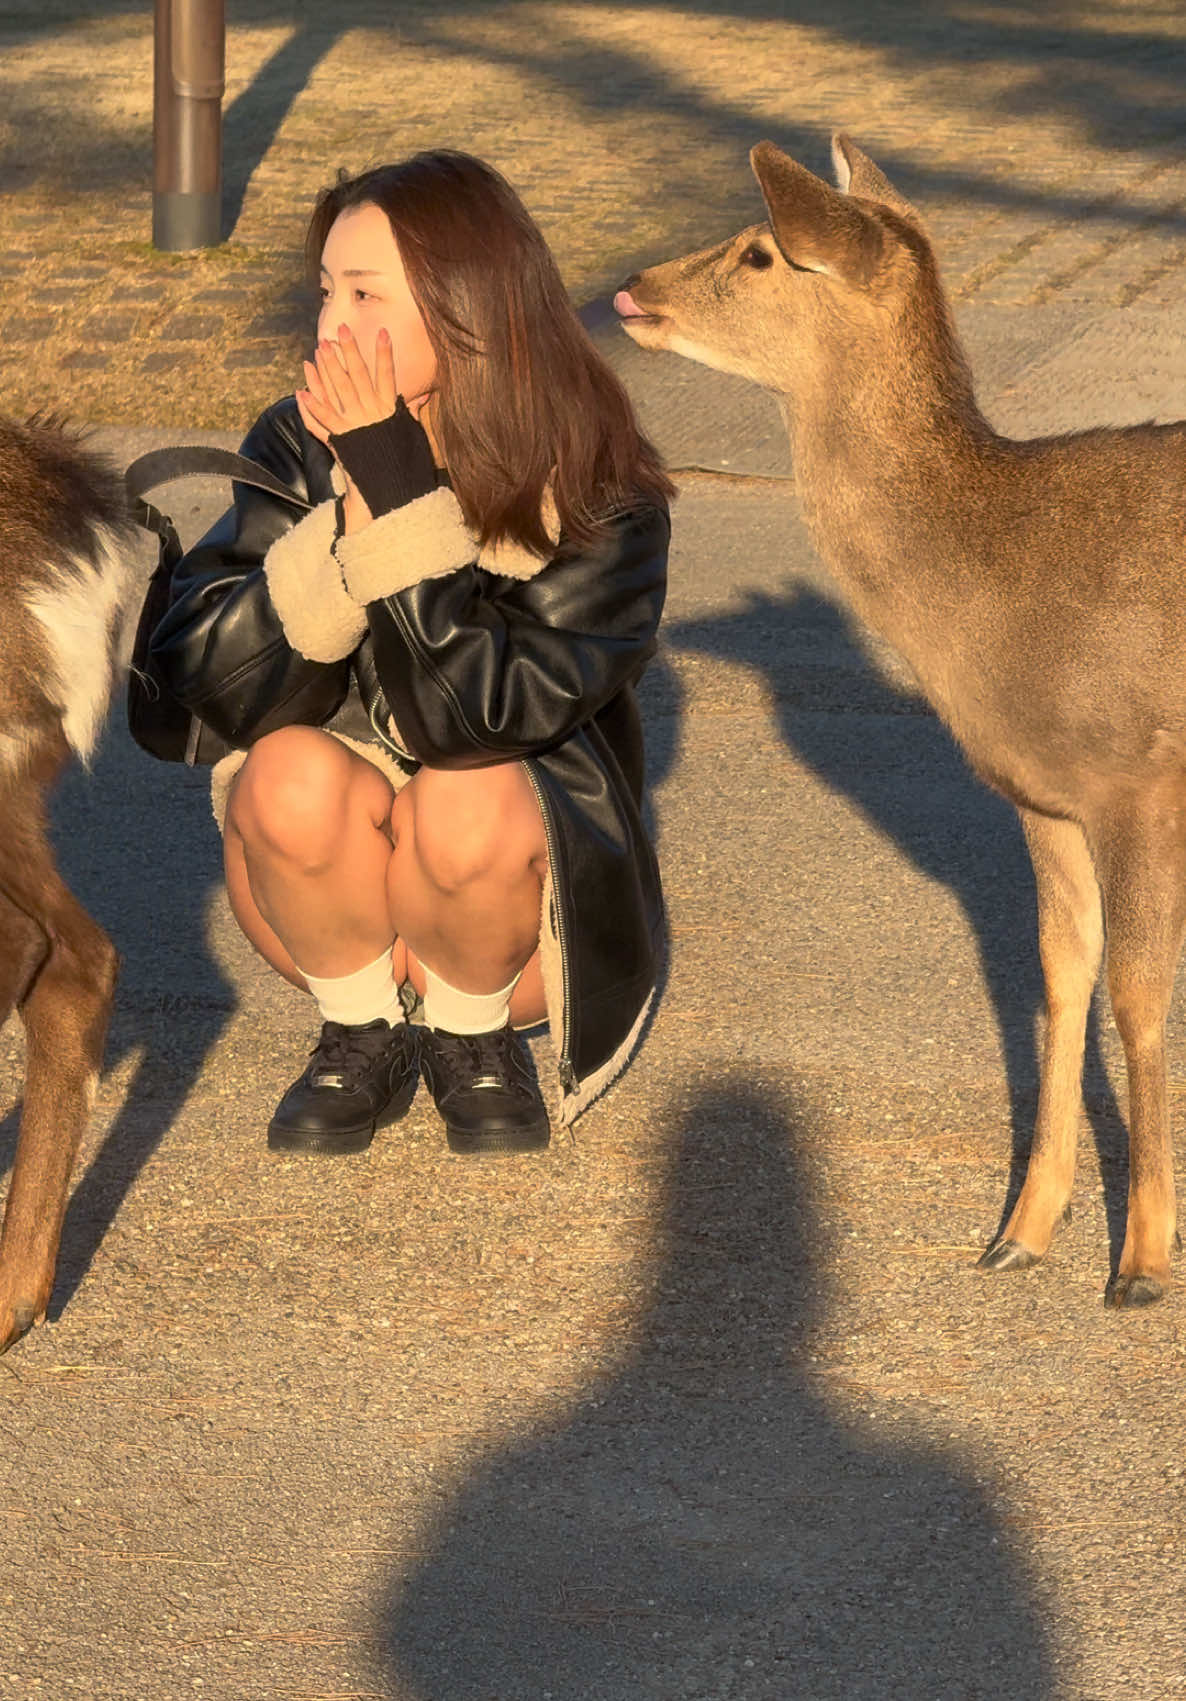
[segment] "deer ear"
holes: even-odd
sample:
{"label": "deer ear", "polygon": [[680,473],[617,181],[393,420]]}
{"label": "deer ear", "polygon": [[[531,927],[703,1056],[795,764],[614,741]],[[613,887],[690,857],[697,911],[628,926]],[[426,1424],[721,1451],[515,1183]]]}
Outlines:
{"label": "deer ear", "polygon": [[885,243],[881,226],[845,196],[786,155],[771,142],[761,142],[750,151],[751,165],[763,195],[775,238],[785,258],[794,265],[838,277],[860,288],[869,284],[881,260]]}
{"label": "deer ear", "polygon": [[882,171],[846,134],[838,132],[832,136],[832,158],[840,192],[880,202],[917,225],[920,221],[917,212],[894,188]]}

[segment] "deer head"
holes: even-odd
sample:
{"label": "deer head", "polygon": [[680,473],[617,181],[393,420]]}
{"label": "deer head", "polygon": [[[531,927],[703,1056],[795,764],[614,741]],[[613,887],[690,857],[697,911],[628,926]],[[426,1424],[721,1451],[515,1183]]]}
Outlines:
{"label": "deer head", "polygon": [[860,359],[862,349],[885,345],[897,323],[910,315],[923,278],[933,279],[933,293],[941,303],[933,257],[917,215],[870,159],[845,136],[837,134],[831,144],[839,188],[831,186],[767,141],[754,146],[749,158],[767,207],[769,223],[751,225],[723,244],[643,271],[631,279],[613,302],[629,335],[642,347],[672,351],[720,370],[738,374],[784,394],[795,394],[813,357],[831,367],[841,345]]}

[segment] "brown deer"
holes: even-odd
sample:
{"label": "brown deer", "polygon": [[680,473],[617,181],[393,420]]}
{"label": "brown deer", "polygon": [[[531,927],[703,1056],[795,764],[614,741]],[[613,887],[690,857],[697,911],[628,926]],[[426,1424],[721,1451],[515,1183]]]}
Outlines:
{"label": "brown deer", "polygon": [[1017,806],[1036,875],[1047,1020],[1035,1132],[1024,1185],[1006,1225],[979,1261],[984,1270],[1024,1269],[1041,1258],[1068,1209],[1074,1177],[1086,1020],[1107,934],[1107,981],[1129,1079],[1129,1186],[1126,1240],[1105,1296],[1113,1306],[1146,1304],[1162,1297],[1177,1239],[1164,1043],[1166,1017],[1186,921],[1186,424],[1149,425],[1019,441],[1000,437],[982,416],[922,222],[874,164],[843,135],[832,139],[838,190],[764,141],[749,155],[770,217],[717,247],[649,269],[630,280],[614,302],[632,339],[756,381],[781,398],[800,502],[818,552],[852,610],[899,651],[980,776]]}
{"label": "brown deer", "polygon": [[17,1007],[26,1033],[26,1075],[20,1129],[0,1243],[0,1352],[45,1316],[50,1299],[71,1171],[98,1079],[118,960],[110,940],[67,890],[56,867],[47,832],[47,796],[72,751],[86,762],[93,751],[115,679],[117,651],[136,578],[123,482],[75,440],[50,423],[17,424],[0,419],[0,1023]]}

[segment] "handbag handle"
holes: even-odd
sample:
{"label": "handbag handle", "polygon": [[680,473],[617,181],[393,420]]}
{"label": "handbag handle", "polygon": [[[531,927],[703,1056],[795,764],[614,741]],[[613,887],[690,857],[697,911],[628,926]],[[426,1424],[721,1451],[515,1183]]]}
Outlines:
{"label": "handbag handle", "polygon": [[171,519],[145,499],[145,493],[164,483],[184,477],[209,476],[224,477],[262,489],[305,511],[311,511],[312,505],[259,464],[239,454],[216,446],[191,445],[167,447],[146,452],[131,463],[124,473],[125,488],[132,515],[136,522],[160,535],[171,557],[180,554],[180,546]]}
{"label": "handbag handle", "polygon": [[150,634],[168,606],[170,577],[184,551],[171,518],[145,499],[145,492],[174,479],[197,476],[227,477],[262,489],[307,512],[312,505],[258,464],[238,454],[213,446],[179,446],[150,451],[137,459],[126,469],[124,480],[131,518],[159,538],[158,564],[150,580],[137,628],[128,678],[128,721],[133,738],[145,751],[161,759],[194,763],[216,761],[229,747],[168,694],[148,653]]}
{"label": "handbag handle", "polygon": [[174,479],[190,476],[222,476],[266,490],[305,510],[310,510],[312,505],[259,464],[239,454],[216,446],[191,445],[167,447],[146,452],[129,465],[124,476],[128,499],[133,504],[156,486]]}

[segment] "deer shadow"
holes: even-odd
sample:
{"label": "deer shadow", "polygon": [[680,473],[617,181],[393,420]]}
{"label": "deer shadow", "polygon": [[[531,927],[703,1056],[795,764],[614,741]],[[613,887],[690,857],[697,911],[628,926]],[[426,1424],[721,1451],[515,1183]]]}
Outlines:
{"label": "deer shadow", "polygon": [[1006,1695],[1032,1701],[1052,1694],[1051,1651],[1026,1566],[986,1499],[951,1453],[839,1410],[810,1354],[826,1308],[826,1262],[804,1154],[827,1142],[788,1098],[726,1076],[690,1092],[652,1135],[666,1151],[665,1195],[646,1307],[615,1362],[553,1423],[487,1459],[414,1540],[421,1558],[380,1604],[378,1629],[395,1692],[424,1701],[486,1701],[492,1696],[700,1699],[741,1693],[752,1701],[886,1701],[914,1695]]}
{"label": "deer shadow", "polygon": [[[959,748],[923,699],[895,686],[871,663],[855,624],[842,608],[814,589],[800,585],[781,594],[754,591],[735,614],[670,622],[664,628],[665,646],[747,666],[765,677],[780,737],[796,759],[857,810],[921,873],[954,893],[969,923],[1000,1040],[1010,1102],[1011,1165],[997,1233],[1002,1230],[1021,1190],[1031,1147],[1040,1070],[1036,1034],[1045,995],[1038,952],[1036,891],[1029,856],[1014,808],[974,777]],[[1113,1269],[1123,1247],[1127,1205],[1127,1132],[1102,1050],[1098,988],[1087,1023],[1082,1096],[1101,1174]],[[659,698],[679,699],[680,686],[668,668],[653,686]],[[795,636],[810,639],[810,651],[828,659],[806,663],[796,653]]]}

